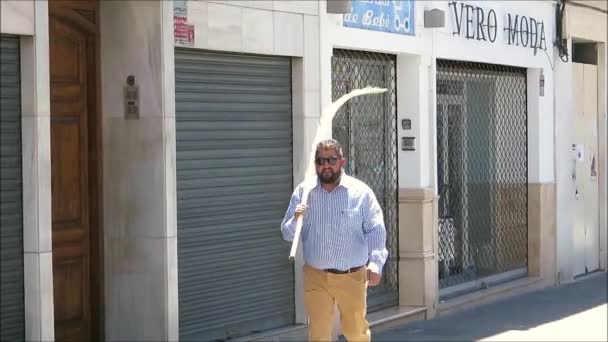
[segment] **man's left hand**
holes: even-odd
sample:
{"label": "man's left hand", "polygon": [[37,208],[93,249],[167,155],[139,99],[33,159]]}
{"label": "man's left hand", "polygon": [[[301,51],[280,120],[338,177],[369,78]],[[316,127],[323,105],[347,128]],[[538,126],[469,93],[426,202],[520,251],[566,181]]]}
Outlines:
{"label": "man's left hand", "polygon": [[381,279],[382,276],[381,276],[380,272],[375,264],[370,264],[368,267],[367,274],[368,282],[368,286],[376,286],[380,283]]}

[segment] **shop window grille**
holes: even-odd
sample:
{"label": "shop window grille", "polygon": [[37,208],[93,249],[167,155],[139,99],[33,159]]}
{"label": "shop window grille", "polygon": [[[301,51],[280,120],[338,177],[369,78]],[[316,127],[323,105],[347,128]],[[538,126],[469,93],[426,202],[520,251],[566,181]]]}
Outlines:
{"label": "shop window grille", "polygon": [[526,70],[514,67],[442,60],[437,60],[437,138],[439,250],[439,285],[442,289],[515,270],[527,270],[528,244],[528,198],[527,97]]}
{"label": "shop window grille", "polygon": [[386,88],[387,92],[380,95],[367,95],[354,98],[341,107],[333,121],[333,137],[342,144],[344,153],[347,159],[346,172],[362,180],[372,188],[383,210],[387,232],[387,246],[389,256],[383,272],[383,280],[379,286],[368,288],[368,312],[398,305],[398,199],[397,170],[397,135],[396,64],[396,57],[392,55],[359,51],[335,49],[332,60],[332,96],[334,100],[355,89],[371,86]]}

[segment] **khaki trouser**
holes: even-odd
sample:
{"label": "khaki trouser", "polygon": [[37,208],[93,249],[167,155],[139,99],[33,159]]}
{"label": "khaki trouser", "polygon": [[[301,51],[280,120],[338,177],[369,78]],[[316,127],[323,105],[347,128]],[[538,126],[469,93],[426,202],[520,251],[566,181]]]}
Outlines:
{"label": "khaki trouser", "polygon": [[358,341],[370,342],[371,334],[366,317],[367,271],[365,267],[355,272],[346,274],[335,274],[319,271],[305,264],[304,269],[304,302],[309,315],[309,341],[331,341],[334,318],[334,304],[337,304],[340,313],[341,329],[343,334],[349,342]]}

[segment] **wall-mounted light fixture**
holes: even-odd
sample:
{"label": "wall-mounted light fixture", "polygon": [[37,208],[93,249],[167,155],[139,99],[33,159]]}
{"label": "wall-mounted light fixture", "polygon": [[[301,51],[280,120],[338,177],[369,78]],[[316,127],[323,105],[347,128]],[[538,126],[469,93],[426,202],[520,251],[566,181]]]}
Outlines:
{"label": "wall-mounted light fixture", "polygon": [[351,0],[327,0],[327,13],[334,14],[342,14],[351,13],[352,9],[352,4]]}
{"label": "wall-mounted light fixture", "polygon": [[445,27],[445,13],[443,10],[437,9],[433,9],[429,10],[424,11],[424,27],[427,28],[438,28]]}

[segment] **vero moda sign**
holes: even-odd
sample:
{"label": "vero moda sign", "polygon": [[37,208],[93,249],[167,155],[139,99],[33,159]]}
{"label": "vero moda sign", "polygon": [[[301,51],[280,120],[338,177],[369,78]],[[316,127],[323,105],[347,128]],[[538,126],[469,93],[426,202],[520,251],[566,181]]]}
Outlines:
{"label": "vero moda sign", "polygon": [[502,42],[508,45],[519,46],[545,50],[547,49],[547,44],[544,21],[533,16],[534,13],[522,14],[517,14],[506,12],[500,20],[495,10],[491,8],[484,8],[477,6],[454,1],[449,3],[450,14],[453,21],[452,25],[453,35],[463,37],[467,39],[495,43],[498,37],[502,34]]}

